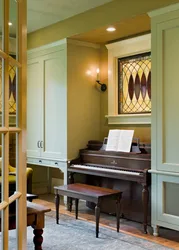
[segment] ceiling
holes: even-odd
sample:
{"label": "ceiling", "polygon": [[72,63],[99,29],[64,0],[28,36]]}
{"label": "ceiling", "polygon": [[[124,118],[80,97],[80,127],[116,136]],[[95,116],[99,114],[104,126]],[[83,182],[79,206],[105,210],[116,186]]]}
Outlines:
{"label": "ceiling", "polygon": [[70,37],[70,38],[78,40],[101,44],[102,43],[107,43],[124,38],[138,34],[140,34],[150,32],[151,27],[150,23],[150,19],[148,15],[147,14],[143,14],[143,15],[136,16],[113,24],[112,26],[116,28],[116,31],[112,32],[107,32],[106,29],[108,26],[101,27],[95,30],[90,31],[85,33],[73,36]]}
{"label": "ceiling", "polygon": [[[171,4],[178,3],[178,0],[153,0],[149,1],[137,0],[112,0],[114,1],[103,2],[103,5],[97,7],[92,9],[89,9],[82,13],[77,15],[75,15],[70,18],[62,20],[62,21],[50,26],[45,29],[41,29],[37,32],[32,32],[28,37],[28,47],[31,48],[47,43],[67,37],[78,40],[96,43],[109,43],[118,40],[133,36],[150,32],[151,28],[150,19],[147,14],[147,13],[151,11]],[[91,4],[95,1],[95,3],[100,4],[99,0],[79,0],[73,1],[71,0],[71,4],[74,4],[73,8],[76,8],[80,2],[84,4]],[[107,25],[111,25],[115,27],[116,31],[112,33],[109,33],[106,31]],[[27,0],[31,1],[44,1],[42,0]],[[66,15],[70,9],[70,5],[68,11],[65,9]],[[57,12],[57,8],[54,13],[56,17]],[[48,6],[44,7],[44,12],[47,7]]]}
{"label": "ceiling", "polygon": [[[98,7],[103,8],[102,4],[103,5],[108,4],[110,5],[117,1],[117,0],[27,0],[27,29],[28,33],[41,29],[48,26],[78,15],[82,13],[87,12]],[[127,37],[143,33],[150,32],[150,19],[146,13],[146,11],[141,12],[141,14],[135,15],[131,15],[131,17],[124,19],[121,18],[121,21],[116,22],[110,24],[116,28],[115,32],[110,33],[106,31],[107,26],[102,26],[95,30],[91,30],[87,32],[72,36],[69,38],[85,41],[97,43],[107,43]],[[16,36],[16,22],[17,18],[16,13],[16,0],[10,0],[10,20],[13,24],[10,28],[10,36]],[[130,12],[128,9],[128,2],[133,1],[122,0],[118,0],[120,4],[126,5],[128,12]],[[170,0],[160,0],[161,5],[166,5],[172,1]],[[2,16],[2,7],[0,9],[0,16]],[[1,29],[1,22],[2,18],[0,18],[0,31]],[[0,8],[3,1],[0,0]],[[98,10],[99,16],[101,15],[99,8]],[[176,0],[172,0],[174,2],[179,2]],[[153,1],[158,4],[157,0]],[[107,18],[108,18],[107,13],[105,13]],[[147,3],[144,5],[147,6]],[[139,4],[140,0],[138,0]]]}
{"label": "ceiling", "polygon": [[114,0],[27,0],[27,16],[28,20],[27,21],[28,33],[29,33],[44,27],[63,20],[96,7],[113,1]]}
{"label": "ceiling", "polygon": [[[28,33],[35,31],[42,28],[58,22],[76,15],[97,7],[113,1],[115,0],[27,0],[27,29]],[[10,22],[12,22],[12,26],[10,26],[10,33],[11,37],[16,35],[16,22],[17,18],[16,14],[17,8],[16,0],[10,0]],[[4,8],[1,8],[2,4],[2,0],[0,0],[0,13],[0,17],[2,17],[2,12],[1,10]],[[2,18],[0,18],[0,31],[2,27]]]}

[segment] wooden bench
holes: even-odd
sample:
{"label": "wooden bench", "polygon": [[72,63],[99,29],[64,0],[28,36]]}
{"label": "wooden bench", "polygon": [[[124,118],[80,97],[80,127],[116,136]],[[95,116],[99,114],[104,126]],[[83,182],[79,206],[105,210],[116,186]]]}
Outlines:
{"label": "wooden bench", "polygon": [[76,217],[77,220],[78,218],[78,207],[79,199],[82,199],[87,201],[94,202],[96,205],[95,209],[96,223],[96,236],[98,239],[99,229],[100,208],[101,201],[107,198],[115,199],[116,201],[116,208],[117,228],[117,232],[119,232],[120,222],[120,201],[123,193],[118,190],[116,190],[94,186],[84,184],[74,183],[76,184],[71,184],[62,186],[58,186],[54,187],[55,193],[56,213],[56,223],[59,224],[59,211],[60,199],[60,195],[65,196],[63,195],[70,197],[70,202],[69,206],[71,212],[72,208],[72,198],[75,199]]}

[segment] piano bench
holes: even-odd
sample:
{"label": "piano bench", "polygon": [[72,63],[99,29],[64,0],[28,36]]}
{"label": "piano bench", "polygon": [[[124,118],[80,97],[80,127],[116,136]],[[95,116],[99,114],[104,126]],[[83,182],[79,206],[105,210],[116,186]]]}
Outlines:
{"label": "piano bench", "polygon": [[116,212],[117,228],[117,232],[119,232],[120,222],[120,201],[122,196],[122,192],[118,190],[116,190],[105,188],[94,186],[84,184],[76,183],[75,184],[71,184],[67,185],[59,186],[54,187],[55,193],[56,214],[56,223],[59,224],[59,211],[60,199],[60,195],[64,196],[64,195],[69,197],[69,203],[70,213],[72,209],[72,198],[75,199],[76,217],[77,220],[78,218],[78,205],[79,199],[82,199],[90,202],[94,202],[96,205],[95,209],[96,223],[96,238],[98,238],[99,230],[100,207],[101,201],[107,198],[115,199],[116,201]]}

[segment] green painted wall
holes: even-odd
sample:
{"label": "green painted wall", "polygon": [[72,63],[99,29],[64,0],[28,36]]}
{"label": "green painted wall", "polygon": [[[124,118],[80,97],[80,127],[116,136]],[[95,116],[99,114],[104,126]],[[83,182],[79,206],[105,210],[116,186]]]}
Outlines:
{"label": "green painted wall", "polygon": [[[32,33],[28,34],[28,49],[31,49],[37,47],[68,37],[78,34],[82,33],[107,25],[112,24],[116,22],[130,18],[133,16],[139,15],[160,7],[178,2],[178,0],[153,0],[149,1],[139,0],[127,0],[123,1],[119,0],[116,0],[112,2],[91,10],[81,14],[75,16],[42,29]],[[150,126],[108,126],[107,120],[104,116],[108,114],[108,91],[101,93],[100,100],[100,138],[102,141],[104,137],[108,135],[109,129],[117,128],[124,129],[134,129],[135,133],[134,136],[139,137],[141,142],[150,143],[151,137],[151,130]],[[100,80],[107,84],[108,82],[108,52],[105,46],[103,45],[100,50]],[[62,175],[58,169],[58,171],[52,170],[52,177],[57,177],[62,178]],[[44,174],[46,177],[46,172]]]}

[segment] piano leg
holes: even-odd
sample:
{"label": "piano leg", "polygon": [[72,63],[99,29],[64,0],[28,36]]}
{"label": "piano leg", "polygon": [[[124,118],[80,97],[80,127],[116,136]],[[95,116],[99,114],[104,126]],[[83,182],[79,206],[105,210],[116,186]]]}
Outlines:
{"label": "piano leg", "polygon": [[[67,197],[67,210],[71,212],[72,210],[72,208],[73,202],[71,197]],[[74,173],[71,172],[69,175],[69,179],[68,177],[69,181],[69,184],[73,184],[74,182]]]}
{"label": "piano leg", "polygon": [[69,175],[68,180],[69,178],[69,184],[73,184],[74,182],[74,173],[70,172]]}
{"label": "piano leg", "polygon": [[120,224],[120,210],[121,206],[120,201],[120,197],[118,197],[116,201],[116,216],[117,228],[117,232],[119,232]]}
{"label": "piano leg", "polygon": [[143,185],[142,196],[143,205],[144,217],[143,226],[144,224],[144,233],[147,234],[147,222],[148,210],[148,206],[149,194],[148,187],[147,185]]}
{"label": "piano leg", "polygon": [[68,211],[72,212],[70,211],[72,211],[72,207],[73,203],[72,202],[72,198],[70,197],[68,197]]}
{"label": "piano leg", "polygon": [[75,209],[76,219],[78,219],[78,209],[79,199],[75,199]]}

